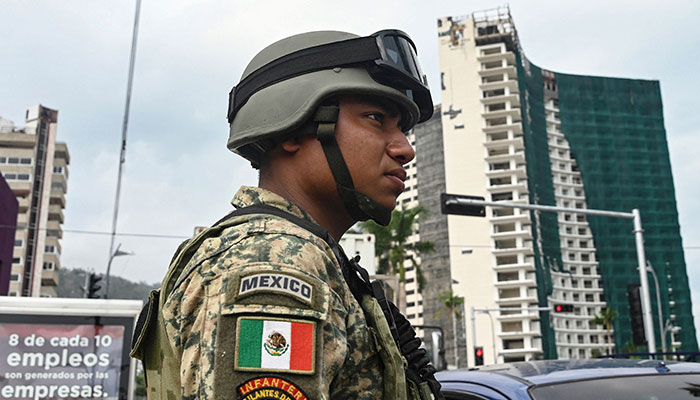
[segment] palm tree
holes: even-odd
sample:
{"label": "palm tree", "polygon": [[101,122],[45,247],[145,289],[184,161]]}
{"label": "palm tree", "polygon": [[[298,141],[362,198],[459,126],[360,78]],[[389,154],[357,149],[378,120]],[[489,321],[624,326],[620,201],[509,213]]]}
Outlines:
{"label": "palm tree", "polygon": [[420,265],[416,258],[423,254],[434,251],[434,243],[421,241],[408,243],[408,239],[413,233],[413,229],[419,215],[427,213],[423,207],[419,206],[409,209],[393,210],[391,222],[386,226],[381,226],[372,221],[362,222],[361,226],[367,231],[375,236],[375,252],[378,257],[377,273],[382,274],[390,273],[398,275],[399,281],[398,307],[403,314],[406,310],[405,262],[409,261],[411,266],[415,269],[418,291],[421,291],[425,282]]}
{"label": "palm tree", "polygon": [[[593,318],[589,323],[596,325],[602,325],[605,331],[608,338],[608,343],[613,343],[613,338],[611,334],[613,321],[617,317],[618,313],[609,308],[605,308],[600,311],[600,313]],[[609,355],[610,354],[609,347],[606,347],[606,354]]]}
{"label": "palm tree", "polygon": [[439,318],[444,311],[448,311],[452,322],[453,330],[454,350],[455,366],[459,368],[458,346],[457,333],[457,320],[461,320],[462,316],[460,310],[461,307],[464,303],[464,297],[455,295],[451,289],[443,292],[438,296],[439,300],[443,305],[434,317]]}

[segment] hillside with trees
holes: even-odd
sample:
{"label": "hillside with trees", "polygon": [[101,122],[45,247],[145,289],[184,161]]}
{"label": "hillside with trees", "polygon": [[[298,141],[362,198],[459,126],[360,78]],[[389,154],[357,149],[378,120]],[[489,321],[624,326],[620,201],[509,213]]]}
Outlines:
{"label": "hillside with trees", "polygon": [[[116,276],[111,276],[110,283],[110,299],[122,299],[147,300],[150,291],[159,287],[161,283],[156,283],[150,284],[142,281],[138,282],[134,282],[124,278]],[[59,271],[59,286],[57,287],[58,297],[69,298],[81,298],[85,297],[84,289],[86,278],[89,272],[82,269],[71,269],[63,267]],[[103,278],[98,284],[103,288],[97,293],[102,296],[104,295],[105,281]]]}

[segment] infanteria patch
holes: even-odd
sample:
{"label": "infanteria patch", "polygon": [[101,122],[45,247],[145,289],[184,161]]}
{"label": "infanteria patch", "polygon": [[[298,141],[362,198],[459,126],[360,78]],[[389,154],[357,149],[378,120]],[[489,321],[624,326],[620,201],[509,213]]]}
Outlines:
{"label": "infanteria patch", "polygon": [[290,381],[280,377],[272,376],[264,376],[251,379],[238,386],[237,391],[239,400],[266,400],[270,399],[277,400],[309,400],[306,395],[297,385]]}
{"label": "infanteria patch", "polygon": [[280,372],[303,374],[313,374],[315,369],[315,350],[316,346],[315,325],[313,321],[257,317],[239,317],[238,322],[236,343],[237,344],[234,369],[242,371],[257,371]]}
{"label": "infanteria patch", "polygon": [[238,295],[241,296],[257,292],[275,292],[289,295],[309,304],[312,302],[313,292],[313,286],[302,279],[298,277],[281,273],[257,273],[241,278]]}

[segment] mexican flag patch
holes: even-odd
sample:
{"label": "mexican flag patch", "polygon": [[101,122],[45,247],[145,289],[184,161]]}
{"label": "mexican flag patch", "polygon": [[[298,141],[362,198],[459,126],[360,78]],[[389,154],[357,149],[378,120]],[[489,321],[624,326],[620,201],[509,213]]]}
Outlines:
{"label": "mexican flag patch", "polygon": [[235,369],[250,371],[271,371],[310,374],[314,374],[315,346],[315,323],[310,321],[247,317],[240,317],[238,321],[237,338],[237,352]]}

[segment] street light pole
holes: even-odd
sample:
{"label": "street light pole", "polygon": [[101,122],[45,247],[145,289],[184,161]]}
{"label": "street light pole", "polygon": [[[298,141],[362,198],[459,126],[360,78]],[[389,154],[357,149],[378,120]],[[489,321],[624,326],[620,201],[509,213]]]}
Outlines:
{"label": "street light pole", "polygon": [[110,281],[110,275],[111,265],[114,258],[118,256],[133,255],[133,253],[132,252],[128,252],[122,251],[120,249],[121,244],[122,243],[118,244],[116,249],[114,253],[110,256],[107,269],[106,276],[106,284],[104,298],[106,299],[108,298]]}
{"label": "street light pole", "polygon": [[444,201],[444,206],[463,206],[473,208],[473,206],[488,206],[506,208],[514,208],[532,210],[538,210],[552,212],[565,212],[575,214],[582,214],[604,216],[618,218],[632,219],[634,224],[635,243],[638,261],[638,265],[642,299],[642,313],[648,348],[648,352],[652,354],[656,353],[656,348],[650,300],[649,287],[646,271],[646,259],[644,249],[643,232],[640,213],[638,209],[633,209],[631,213],[619,212],[603,210],[571,208],[526,204],[488,201],[459,196],[452,195]]}
{"label": "street light pole", "polygon": [[656,291],[657,302],[658,320],[660,335],[661,333],[662,352],[665,353],[667,352],[666,334],[666,330],[664,328],[662,308],[660,293],[660,289],[658,279],[654,269],[650,262],[647,261],[647,265],[646,270],[651,273],[655,283]]}

